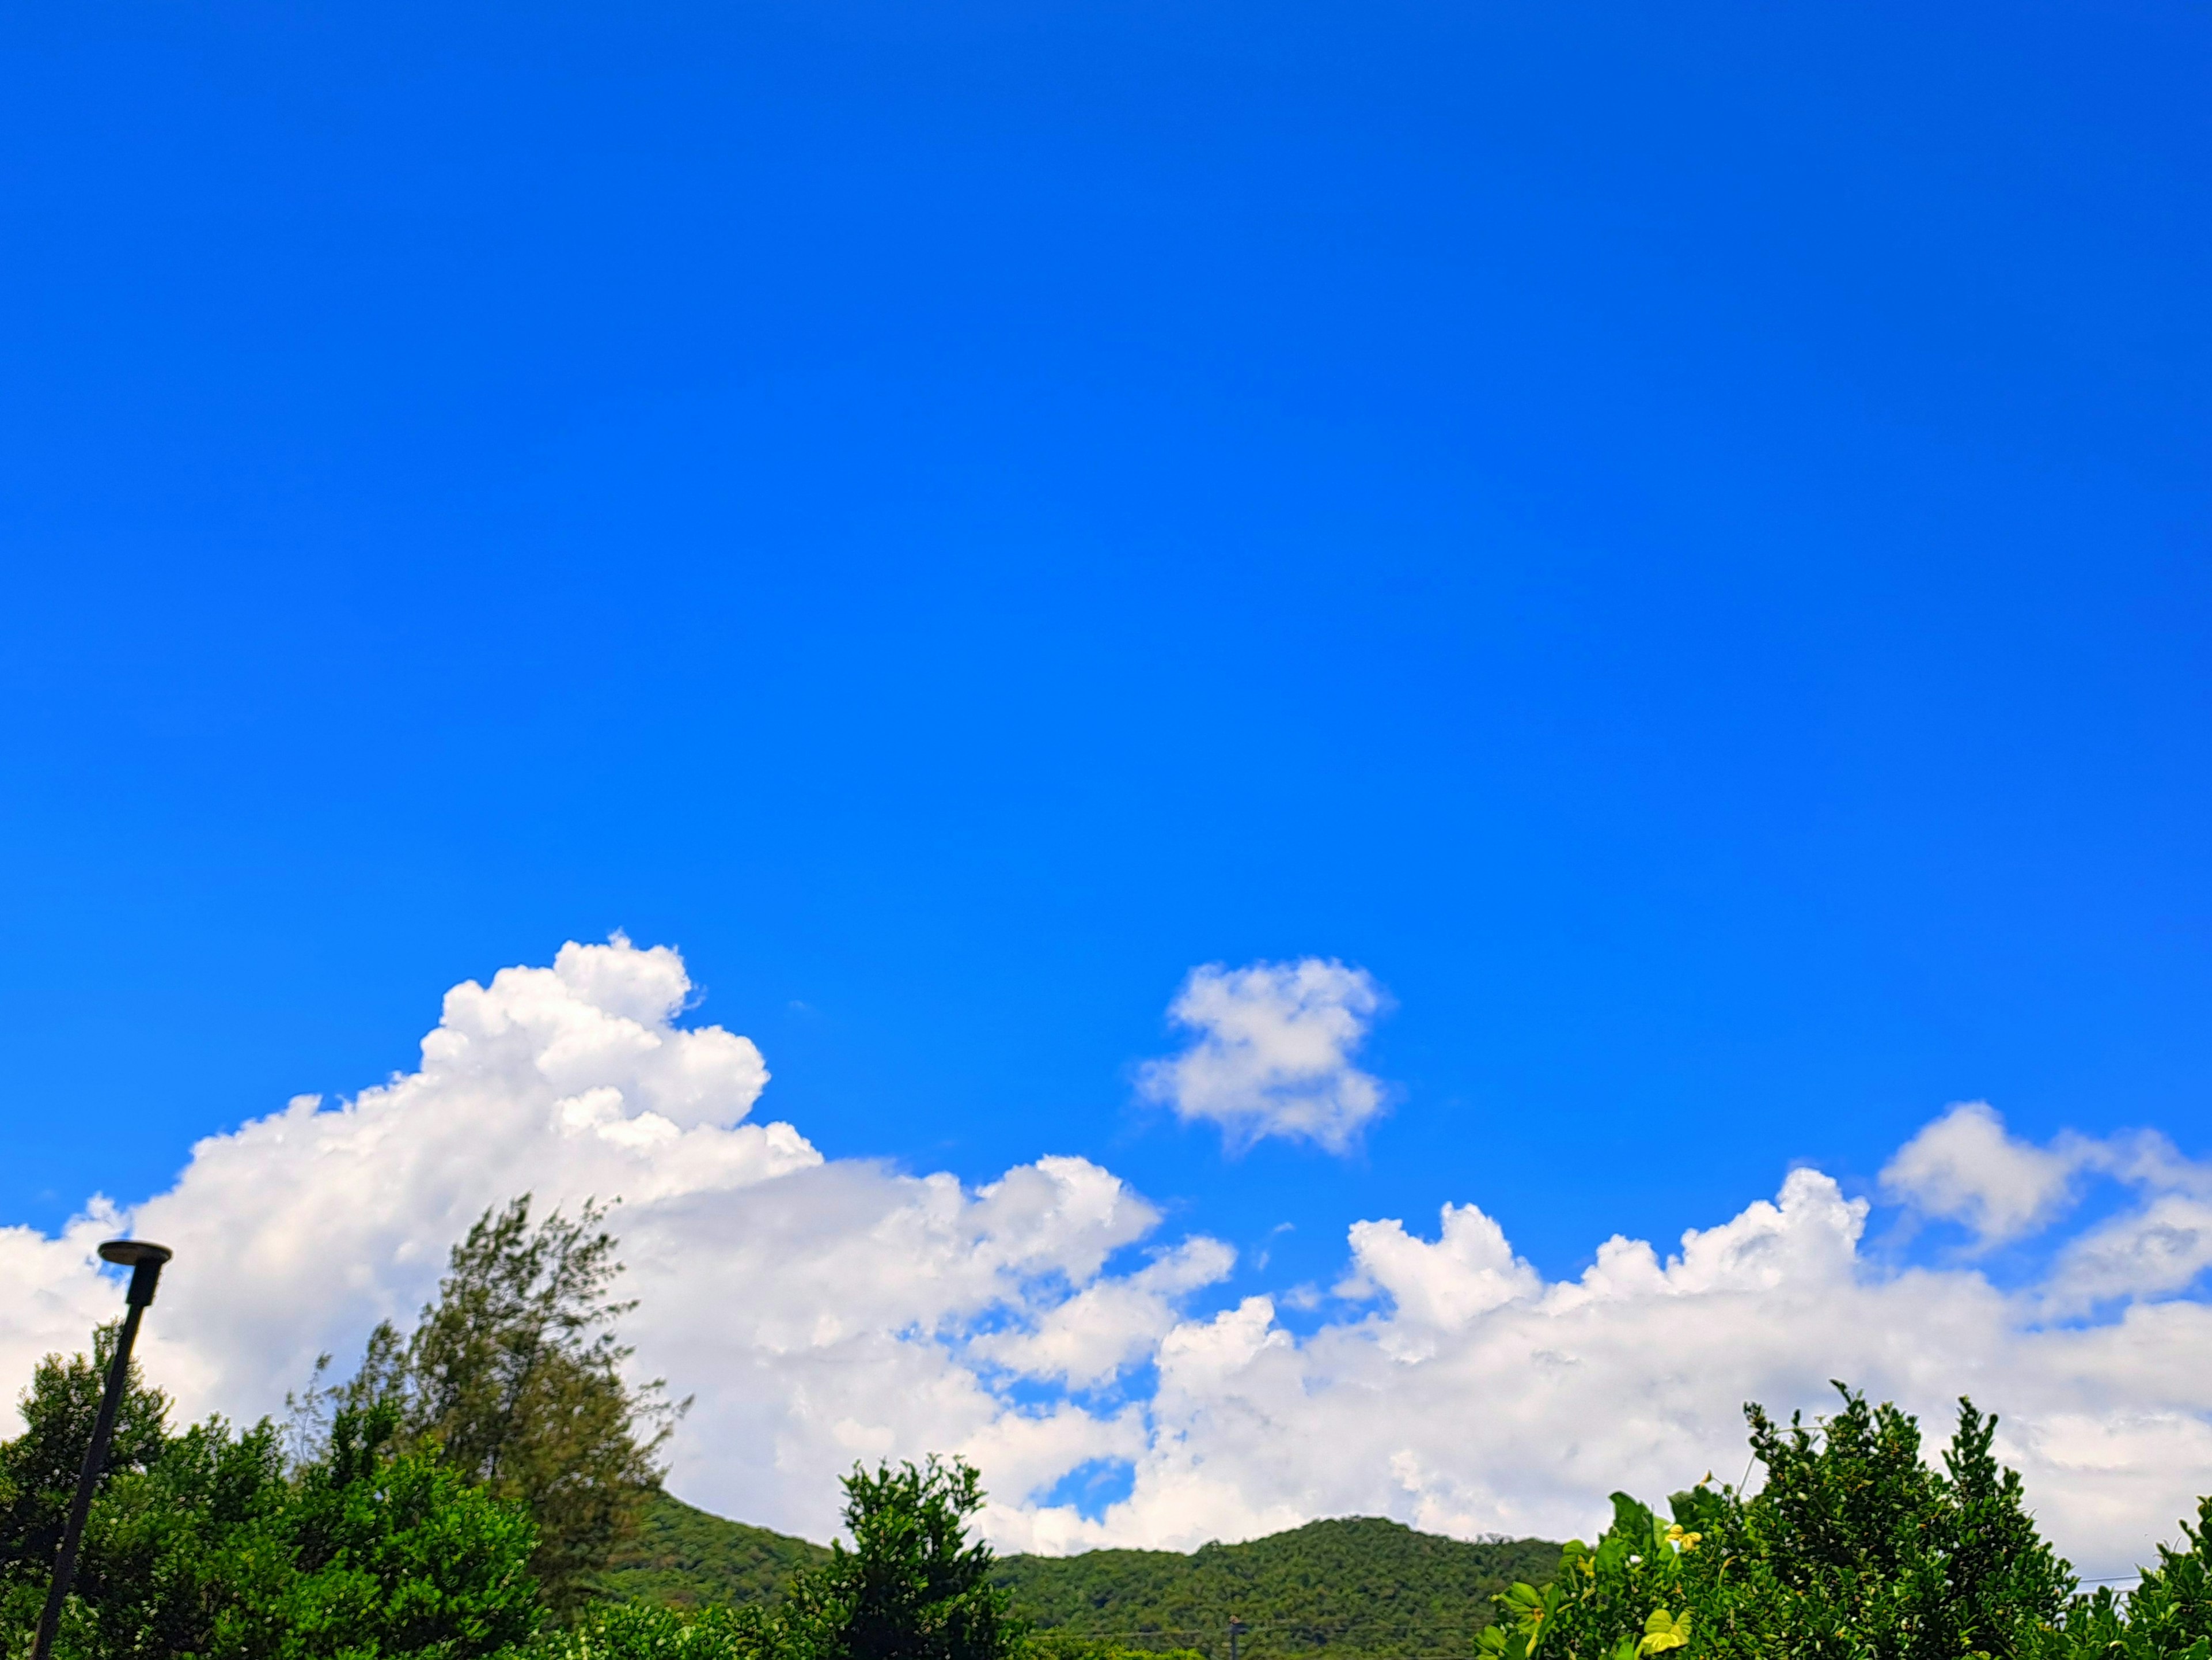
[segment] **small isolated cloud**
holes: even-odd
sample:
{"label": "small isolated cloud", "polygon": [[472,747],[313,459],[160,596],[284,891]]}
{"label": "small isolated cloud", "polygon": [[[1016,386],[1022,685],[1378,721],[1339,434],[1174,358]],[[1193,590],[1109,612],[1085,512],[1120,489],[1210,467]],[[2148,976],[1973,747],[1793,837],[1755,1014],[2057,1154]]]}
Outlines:
{"label": "small isolated cloud", "polygon": [[1945,1115],[1927,1125],[1898,1151],[1880,1175],[1885,1194],[1927,1216],[1960,1222],[1972,1231],[1984,1247],[2000,1244],[2029,1233],[2052,1218],[2071,1199],[2074,1179],[2085,1161],[2083,1146],[2042,1148],[2009,1135],[2000,1116],[1984,1102],[1954,1104]]}
{"label": "small isolated cloud", "polygon": [[1170,1018],[1198,1036],[1181,1055],[1147,1062],[1138,1075],[1143,1098],[1168,1105],[1185,1122],[1202,1120],[1220,1124],[1228,1146],[1239,1152],[1269,1136],[1311,1141],[1331,1152],[1344,1152],[1386,1105],[1385,1086],[1352,1063],[1376,1017],[1386,1006],[1386,994],[1367,972],[1330,959],[1306,958],[1293,964],[1259,964],[1233,970],[1215,964],[1193,970],[1170,1009]]}

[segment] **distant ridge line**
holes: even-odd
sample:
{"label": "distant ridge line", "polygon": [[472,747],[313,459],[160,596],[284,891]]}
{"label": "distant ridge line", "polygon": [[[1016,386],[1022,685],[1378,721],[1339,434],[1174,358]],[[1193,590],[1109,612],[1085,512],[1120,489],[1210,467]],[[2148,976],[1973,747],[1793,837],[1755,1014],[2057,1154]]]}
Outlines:
{"label": "distant ridge line", "polygon": [[[1384,1517],[1329,1518],[1237,1545],[1210,1541],[1190,1554],[1109,1547],[1060,1558],[1024,1554],[1002,1559],[995,1578],[1040,1633],[1129,1645],[1165,1643],[1226,1660],[1225,1621],[1233,1612],[1244,1624],[1243,1657],[1263,1660],[1464,1660],[1491,1618],[1490,1597],[1516,1581],[1548,1582],[1559,1559],[1557,1543],[1533,1539],[1458,1540],[1423,1532]],[[614,1596],[683,1607],[779,1601],[794,1574],[829,1558],[826,1546],[714,1516],[663,1493],[651,1501],[639,1532],[603,1580]]]}

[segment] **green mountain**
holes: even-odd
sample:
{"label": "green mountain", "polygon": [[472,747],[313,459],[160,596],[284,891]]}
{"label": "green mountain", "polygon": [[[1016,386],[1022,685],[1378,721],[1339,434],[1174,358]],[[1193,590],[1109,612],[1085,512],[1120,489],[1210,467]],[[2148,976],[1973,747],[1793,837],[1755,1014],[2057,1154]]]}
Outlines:
{"label": "green mountain", "polygon": [[799,1571],[829,1560],[829,1549],[806,1541],[726,1519],[691,1506],[663,1492],[651,1499],[636,1535],[624,1547],[602,1579],[603,1588],[623,1601],[647,1601],[676,1607],[779,1601],[788,1581]]}
{"label": "green mountain", "polygon": [[1249,1660],[1328,1660],[1328,1657],[1462,1657],[1472,1653],[1475,1633],[1491,1622],[1490,1596],[1516,1581],[1548,1582],[1559,1561],[1559,1546],[1540,1541],[1468,1542],[1419,1532],[1391,1520],[1362,1517],[1316,1522],[1290,1531],[1237,1545],[1208,1544],[1189,1556],[1154,1551],[1103,1550],[1065,1558],[1018,1556],[1005,1559],[997,1579],[1014,1592],[1017,1608],[1043,1629],[1112,1637],[1131,1647],[1187,1648],[1227,1660],[1226,1624],[1232,1614],[1248,1625],[1239,1651]]}
{"label": "green mountain", "polygon": [[[1475,1633],[1490,1622],[1489,1596],[1515,1581],[1547,1582],[1559,1560],[1558,1545],[1536,1540],[1469,1542],[1425,1534],[1378,1517],[1323,1521],[1244,1544],[1208,1544],[1190,1555],[1160,1551],[1102,1550],[1069,1557],[1021,1555],[1003,1559],[996,1580],[1013,1591],[1017,1610],[1043,1631],[1106,1639],[1133,1649],[1193,1649],[1213,1660],[1228,1660],[1227,1621],[1232,1614],[1246,1623],[1239,1650],[1245,1660],[1406,1660],[1470,1655]],[[793,1574],[828,1557],[823,1546],[714,1517],[663,1493],[653,1500],[640,1532],[605,1579],[615,1596],[680,1606],[777,1600]]]}

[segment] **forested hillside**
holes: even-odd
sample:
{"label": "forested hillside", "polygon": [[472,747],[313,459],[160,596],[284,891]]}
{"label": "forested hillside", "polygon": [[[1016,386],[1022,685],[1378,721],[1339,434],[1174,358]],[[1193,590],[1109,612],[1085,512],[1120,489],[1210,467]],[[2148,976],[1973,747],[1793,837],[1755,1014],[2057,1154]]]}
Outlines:
{"label": "forested hillside", "polygon": [[[1043,1630],[1112,1637],[1130,1647],[1192,1649],[1226,1656],[1226,1622],[1232,1613],[1251,1627],[1240,1647],[1249,1658],[1466,1655],[1492,1614],[1488,1598],[1516,1579],[1545,1584],[1558,1563],[1559,1546],[1538,1541],[1474,1544],[1418,1532],[1394,1521],[1360,1518],[1321,1522],[1248,1544],[1206,1546],[1195,1554],[1111,1549],[1063,1558],[1022,1555],[1002,1560],[994,1578],[1014,1593],[1017,1611]],[[714,1517],[664,1493],[652,1501],[638,1537],[624,1549],[604,1582],[617,1596],[687,1608],[728,1602],[776,1602],[793,1574],[827,1558],[823,1546]]]}
{"label": "forested hillside", "polygon": [[600,1582],[607,1590],[623,1601],[645,1601],[690,1609],[720,1603],[776,1603],[794,1574],[828,1560],[829,1549],[805,1540],[717,1517],[661,1492],[649,1499],[635,1535],[621,1545]]}
{"label": "forested hillside", "polygon": [[1516,1580],[1547,1583],[1559,1561],[1559,1545],[1540,1541],[1468,1542],[1419,1532],[1394,1521],[1366,1517],[1322,1521],[1242,1545],[1208,1544],[1193,1554],[1110,1549],[1068,1557],[1015,1556],[1003,1561],[995,1579],[1015,1595],[1017,1608],[1042,1628],[1112,1636],[1132,1646],[1181,1647],[1226,1657],[1226,1622],[1232,1614],[1249,1626],[1240,1649],[1250,1659],[1464,1655],[1473,1651],[1474,1633],[1492,1622],[1491,1596]]}

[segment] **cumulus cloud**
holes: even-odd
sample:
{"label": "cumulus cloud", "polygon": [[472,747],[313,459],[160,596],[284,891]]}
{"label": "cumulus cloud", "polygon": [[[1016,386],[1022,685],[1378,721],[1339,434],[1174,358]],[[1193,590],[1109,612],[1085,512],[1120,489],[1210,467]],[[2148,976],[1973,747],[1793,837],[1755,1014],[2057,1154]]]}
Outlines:
{"label": "cumulus cloud", "polygon": [[1179,1323],[1181,1301],[1188,1293],[1227,1278],[1237,1254],[1219,1241],[1199,1236],[1158,1255],[1146,1268],[1123,1276],[1097,1280],[1041,1314],[1028,1327],[988,1333],[969,1345],[971,1353],[1025,1377],[1054,1380],[1080,1389],[1096,1388],[1125,1369],[1149,1359],[1160,1341]]}
{"label": "cumulus cloud", "polygon": [[2182,1157],[2164,1136],[2142,1130],[2104,1140],[2067,1134],[2042,1146],[2013,1136],[1991,1106],[1977,1102],[1955,1105],[1908,1140],[1881,1173],[1885,1193],[1923,1214],[1963,1223],[1983,1249],[2035,1234],[2074,1204],[2084,1178],[2102,1176],[2133,1191],[2132,1201],[2116,1213],[2063,1244],[2040,1292],[2044,1308],[2062,1316],[2117,1301],[2185,1292],[2212,1266],[2212,1170]]}
{"label": "cumulus cloud", "polygon": [[[0,1365],[19,1378],[45,1349],[76,1347],[118,1299],[92,1257],[95,1241],[125,1226],[177,1246],[145,1359],[186,1408],[250,1415],[274,1406],[324,1349],[350,1356],[375,1318],[410,1314],[433,1289],[449,1244],[482,1210],[526,1189],[547,1206],[617,1196],[640,1368],[699,1398],[673,1449],[675,1490],[718,1511],[823,1538],[835,1524],[837,1475],[857,1459],[961,1452],[981,1466],[994,1497],[987,1523],[1002,1548],[1190,1547],[1342,1513],[1380,1513],[1449,1533],[1587,1534],[1617,1487],[1658,1499],[1708,1470],[1742,1471],[1742,1402],[1820,1410],[1837,1377],[1917,1410],[1939,1436],[1960,1392],[2004,1414],[2001,1439],[2052,1534],[2087,1572],[2124,1570],[2212,1487],[2212,1310],[2187,1294],[2207,1262],[2212,1173],[2154,1135],[2021,1144],[1985,1109],[1954,1110],[1900,1152],[1891,1191],[2000,1237],[2059,1213],[2045,1153],[2080,1181],[2116,1183],[2124,1202],[2051,1250],[2033,1284],[1999,1286],[1974,1262],[1902,1268],[1861,1248],[1870,1206],[1812,1169],[1666,1251],[1615,1237],[1577,1276],[1547,1280],[1475,1203],[1445,1205],[1431,1230],[1389,1217],[1352,1222],[1336,1294],[1293,1331],[1267,1294],[1204,1304],[1237,1266],[1229,1246],[1199,1235],[1163,1240],[1158,1210],[1096,1163],[1045,1153],[982,1185],[821,1155],[790,1125],[750,1122],[768,1073],[750,1042],[714,1026],[679,1025],[690,988],[678,958],[616,940],[454,988],[416,1069],[334,1105],[307,1099],[202,1144],[170,1190],[128,1210],[100,1200],[58,1236],[0,1228]],[[1088,1516],[1051,1496],[1070,1473],[1105,1462],[1128,1471],[1127,1498]],[[1280,968],[1212,974],[1230,1001],[1303,1003]],[[1318,1002],[1367,1019],[1341,981]],[[1304,1049],[1349,1064],[1344,1035]]]}
{"label": "cumulus cloud", "polygon": [[1907,1141],[1881,1172],[1884,1191],[1926,1215],[1963,1223],[1987,1246],[2020,1237],[2051,1219],[2070,1198],[2074,1181],[2084,1161],[2081,1148],[2040,1148],[2009,1136],[1998,1114],[1984,1102],[1958,1104]]}
{"label": "cumulus cloud", "polygon": [[[434,1290],[449,1245],[484,1208],[528,1190],[546,1207],[617,1197],[641,1365],[699,1396],[676,1450],[681,1489],[731,1511],[825,1537],[835,1518],[836,1476],[857,1458],[930,1447],[987,1456],[1001,1492],[1015,1499],[1085,1459],[1125,1456],[1136,1445],[1127,1417],[1063,1407],[1012,1413],[960,1353],[969,1329],[988,1322],[1023,1328],[1086,1288],[1151,1310],[1177,1271],[1156,1262],[1121,1292],[1100,1283],[1107,1259],[1155,1228],[1158,1213],[1112,1173],[1080,1158],[1043,1157],[978,1189],[860,1161],[828,1162],[789,1124],[745,1122],[769,1075],[753,1043],[717,1026],[679,1027],[690,982],[674,952],[568,945],[550,968],[513,968],[453,989],[416,1070],[333,1106],[310,1098],[199,1145],[175,1186],[126,1213],[101,1202],[55,1239],[21,1227],[0,1230],[0,1265],[12,1292],[0,1304],[0,1367],[21,1378],[41,1352],[78,1346],[115,1301],[92,1256],[96,1241],[126,1225],[177,1249],[142,1353],[186,1411],[252,1415],[274,1408],[325,1351],[350,1356],[377,1318],[408,1318]],[[1194,1239],[1176,1259],[1218,1268],[1220,1248]],[[1087,1377],[1111,1370],[1110,1356],[1083,1355]]]}
{"label": "cumulus cloud", "polygon": [[2050,1304],[2059,1312],[2075,1312],[2118,1298],[2130,1298],[2185,1291],[2212,1265],[2212,1204],[2191,1194],[2160,1192],[2065,1244],[2048,1286]]}
{"label": "cumulus cloud", "polygon": [[1197,1034],[1191,1046],[1178,1056],[1149,1062],[1139,1071],[1139,1089],[1146,1098],[1167,1104],[1185,1122],[1204,1119],[1218,1124],[1233,1151],[1269,1136],[1311,1141],[1333,1152],[1345,1152],[1386,1104],[1383,1086],[1352,1062],[1383,1002],[1383,994],[1368,973],[1334,961],[1309,958],[1292,964],[1258,964],[1233,971],[1216,964],[1193,970],[1170,1009],[1171,1019]]}

